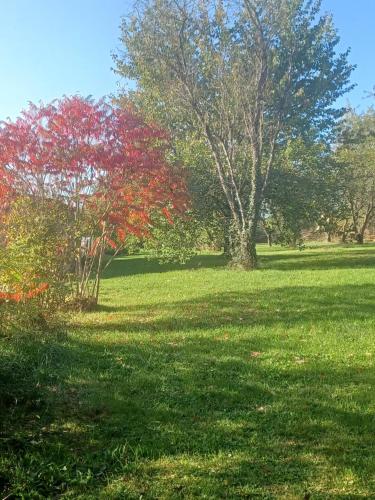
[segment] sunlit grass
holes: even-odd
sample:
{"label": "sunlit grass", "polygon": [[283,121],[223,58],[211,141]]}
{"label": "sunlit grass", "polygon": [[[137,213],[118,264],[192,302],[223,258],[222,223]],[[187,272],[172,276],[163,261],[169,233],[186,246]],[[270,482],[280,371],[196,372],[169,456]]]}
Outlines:
{"label": "sunlit grass", "polygon": [[0,486],[5,492],[43,498],[61,495],[74,498],[300,498],[311,493],[312,498],[368,498],[375,494],[374,469],[375,390],[374,349],[375,313],[375,247],[315,245],[303,252],[261,247],[261,269],[250,274],[228,269],[222,255],[198,255],[188,266],[162,265],[139,256],[117,259],[104,281],[99,310],[76,316],[66,339],[2,340],[3,420],[5,427],[1,437]]}

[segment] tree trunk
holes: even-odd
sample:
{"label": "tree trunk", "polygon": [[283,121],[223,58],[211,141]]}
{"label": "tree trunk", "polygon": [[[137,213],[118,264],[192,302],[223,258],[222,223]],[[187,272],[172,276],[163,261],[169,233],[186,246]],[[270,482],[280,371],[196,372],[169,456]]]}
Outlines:
{"label": "tree trunk", "polygon": [[366,216],[362,225],[359,231],[357,231],[356,238],[358,244],[363,244],[364,242],[364,237],[369,223],[371,219],[371,217],[373,213],[373,205],[371,205],[371,206],[367,211]]}
{"label": "tree trunk", "polygon": [[243,231],[237,235],[237,239],[232,257],[232,264],[236,267],[238,267],[244,270],[251,270],[257,268],[257,262],[256,245],[255,238],[251,238],[251,234],[247,231]]}
{"label": "tree trunk", "polygon": [[358,232],[360,233],[357,233],[355,237],[357,244],[363,244],[364,242],[364,234],[362,232]]}
{"label": "tree trunk", "polygon": [[97,305],[98,304],[99,294],[100,283],[102,270],[102,265],[103,257],[105,249],[105,244],[104,239],[101,243],[101,245],[96,274],[95,281],[92,298],[95,305]]}
{"label": "tree trunk", "polygon": [[332,242],[332,237],[330,232],[327,232],[327,241],[328,243]]}
{"label": "tree trunk", "polygon": [[258,223],[258,210],[256,206],[250,224],[248,242],[248,263],[249,261],[248,269],[256,269],[258,265],[257,253],[256,248],[256,239]]}
{"label": "tree trunk", "polygon": [[258,266],[258,261],[256,247],[256,242],[255,237],[251,239],[249,243],[249,269],[255,270]]}
{"label": "tree trunk", "polygon": [[231,242],[230,227],[230,223],[228,222],[226,222],[224,226],[224,235],[223,248],[223,252],[226,257],[230,257],[231,255]]}

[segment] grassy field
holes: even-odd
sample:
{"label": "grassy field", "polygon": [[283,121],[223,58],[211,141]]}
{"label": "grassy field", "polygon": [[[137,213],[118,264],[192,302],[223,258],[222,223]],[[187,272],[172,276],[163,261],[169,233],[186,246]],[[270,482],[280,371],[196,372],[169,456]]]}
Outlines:
{"label": "grassy field", "polygon": [[261,270],[249,273],[227,269],[221,255],[199,255],[188,266],[162,265],[137,256],[117,259],[103,283],[99,310],[75,317],[68,333],[59,337],[0,340],[1,429],[0,498],[80,498],[84,499],[273,498],[375,498],[375,379],[374,356],[375,318],[375,245],[338,247],[312,246],[302,252],[261,247]]}

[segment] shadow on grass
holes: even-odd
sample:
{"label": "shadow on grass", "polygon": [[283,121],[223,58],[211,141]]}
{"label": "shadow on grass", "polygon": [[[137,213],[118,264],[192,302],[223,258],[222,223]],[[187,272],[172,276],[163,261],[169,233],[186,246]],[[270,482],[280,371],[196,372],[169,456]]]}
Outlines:
{"label": "shadow on grass", "polygon": [[347,318],[359,320],[374,318],[375,284],[324,287],[320,286],[293,286],[274,288],[253,292],[230,292],[211,295],[203,295],[197,299],[165,302],[154,304],[144,304],[117,306],[103,304],[98,308],[103,312],[108,312],[108,316],[102,318],[101,323],[84,324],[83,329],[88,332],[114,331],[127,333],[134,332],[182,332],[219,328],[230,326],[242,327],[257,326],[271,327],[280,324],[290,327],[302,324],[318,324],[323,321],[343,320]]}
{"label": "shadow on grass", "polygon": [[[375,267],[375,247],[371,244],[364,247],[347,247],[343,246],[329,247],[318,247],[301,251],[294,251],[290,253],[285,253],[285,249],[279,248],[273,253],[259,253],[260,270],[279,270],[283,271],[300,270],[319,270]],[[151,273],[162,273],[172,271],[203,269],[219,269],[228,265],[228,259],[223,255],[197,255],[186,264],[171,263],[167,264],[160,264],[157,259],[148,259],[143,256],[126,258],[120,258],[112,262],[105,275],[106,279],[117,277]],[[335,249],[343,250],[339,254],[333,251]]]}
{"label": "shadow on grass", "polygon": [[291,254],[281,254],[277,253],[268,255],[261,255],[260,259],[261,265],[263,269],[272,269],[285,271],[300,270],[318,270],[339,269],[362,268],[375,268],[375,254],[374,247],[366,246],[366,249],[360,248],[351,248],[346,251],[338,254],[331,251],[318,251],[310,252],[306,250],[300,252]]}
{"label": "shadow on grass", "polygon": [[[266,335],[257,339],[221,338],[204,338],[197,342],[158,343],[130,342],[125,344],[103,343],[99,345],[71,340],[66,343],[47,347],[64,362],[49,366],[51,381],[42,378],[39,395],[48,402],[44,410],[29,408],[23,414],[20,407],[6,423],[2,436],[2,475],[5,493],[52,496],[71,491],[75,495],[92,492],[95,496],[112,482],[122,481],[124,498],[184,497],[204,492],[213,498],[233,498],[240,496],[273,493],[276,498],[286,491],[301,498],[306,490],[314,490],[314,480],[322,481],[319,470],[325,467],[334,475],[349,469],[359,483],[365,484],[373,466],[372,439],[374,416],[367,409],[370,385],[375,383],[375,371],[333,367],[330,361],[319,359],[307,364],[271,364],[266,360],[270,342]],[[346,388],[348,397],[334,395]],[[329,494],[327,482],[319,493]],[[256,348],[261,355],[254,358],[250,352]],[[348,389],[355,385],[355,400]]]}
{"label": "shadow on grass", "polygon": [[108,279],[121,276],[130,276],[139,274],[156,273],[162,273],[171,271],[175,271],[199,269],[212,269],[222,267],[228,263],[228,259],[222,255],[196,255],[187,264],[169,263],[161,264],[156,258],[148,259],[144,256],[125,258],[121,258],[114,260],[108,268],[105,274],[105,278]]}
{"label": "shadow on grass", "polygon": [[[11,385],[30,383],[32,393],[19,403],[16,397],[2,409],[1,460],[0,476],[5,494],[53,497],[67,492],[72,496],[85,494],[109,496],[110,484],[120,481],[122,498],[178,498],[199,496],[203,492],[210,498],[231,498],[261,495],[278,498],[286,494],[300,498],[308,491],[332,497],[334,490],[326,471],[333,471],[331,480],[350,471],[355,490],[370,496],[369,478],[374,466],[373,437],[374,414],[369,410],[375,379],[374,369],[335,362],[319,355],[301,364],[294,358],[301,348],[297,337],[286,343],[268,333],[251,334],[251,325],[271,326],[279,322],[285,327],[328,320],[352,320],[372,318],[374,313],[375,285],[327,287],[292,287],[273,289],[256,294],[230,293],[187,301],[118,309],[122,319],[108,324],[82,327],[87,333],[104,330],[183,333],[172,337],[134,335],[125,341],[112,337],[97,343],[70,338],[64,341],[34,339],[8,352],[2,365],[2,378],[11,377]],[[184,332],[225,326],[234,325],[248,329],[247,336],[231,335],[222,330],[205,337],[183,336]],[[272,360],[267,353],[271,350],[278,353]]]}

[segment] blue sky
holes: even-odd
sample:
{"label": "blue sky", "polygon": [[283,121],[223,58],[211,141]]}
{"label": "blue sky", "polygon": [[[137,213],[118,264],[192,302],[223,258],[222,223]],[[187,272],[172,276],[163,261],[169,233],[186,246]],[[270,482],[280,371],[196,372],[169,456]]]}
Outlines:
{"label": "blue sky", "polygon": [[[15,118],[28,102],[42,100],[46,102],[63,95],[77,93],[99,97],[116,91],[118,78],[111,70],[112,64],[111,52],[118,48],[119,27],[121,15],[126,14],[133,2],[128,0],[0,0],[0,120],[8,117]],[[340,49],[352,47],[350,61],[359,65],[353,76],[353,81],[358,84],[357,88],[343,99],[343,105],[348,101],[362,109],[371,104],[370,99],[363,99],[365,91],[370,91],[375,84],[374,50],[375,46],[375,0],[323,0],[323,10],[332,12],[341,37]]]}

